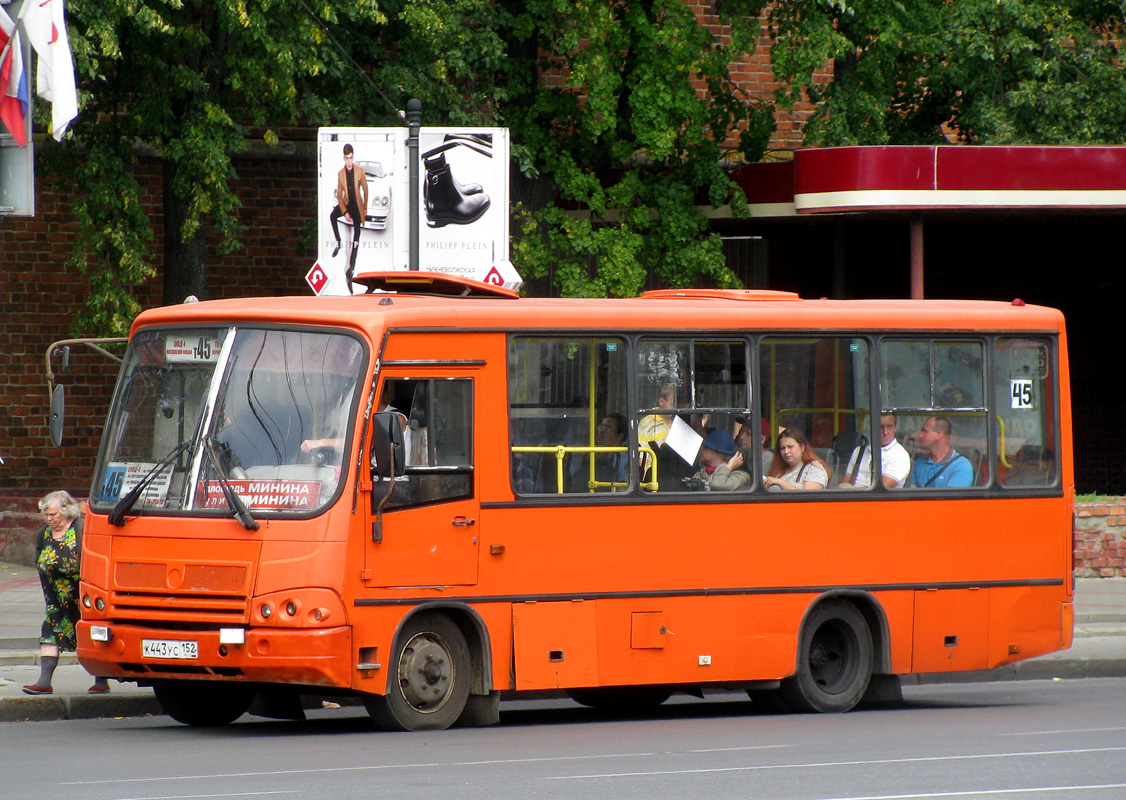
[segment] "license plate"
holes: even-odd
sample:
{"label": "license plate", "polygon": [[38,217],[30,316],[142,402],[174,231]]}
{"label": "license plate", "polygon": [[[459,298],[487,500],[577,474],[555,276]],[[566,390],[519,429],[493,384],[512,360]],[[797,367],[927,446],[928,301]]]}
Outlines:
{"label": "license plate", "polygon": [[148,658],[157,658],[181,660],[198,660],[198,642],[189,640],[161,640],[143,639],[142,644],[142,656]]}

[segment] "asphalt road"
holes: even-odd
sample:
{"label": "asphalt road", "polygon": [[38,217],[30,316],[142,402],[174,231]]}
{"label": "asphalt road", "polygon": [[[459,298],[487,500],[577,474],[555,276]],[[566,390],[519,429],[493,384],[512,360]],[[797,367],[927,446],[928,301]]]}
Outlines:
{"label": "asphalt road", "polygon": [[780,800],[963,798],[1126,798],[1126,678],[1063,681],[1025,681],[905,687],[902,706],[830,716],[757,714],[738,694],[704,701],[681,697],[646,717],[607,717],[565,701],[502,703],[502,726],[417,734],[379,733],[360,708],[315,710],[305,722],[277,722],[246,716],[233,725],[216,729],[190,729],[162,717],[34,722],[0,725],[0,795],[7,800],[124,800],[188,798],[301,798],[337,800],[479,798],[510,800],[517,798],[770,798]]}

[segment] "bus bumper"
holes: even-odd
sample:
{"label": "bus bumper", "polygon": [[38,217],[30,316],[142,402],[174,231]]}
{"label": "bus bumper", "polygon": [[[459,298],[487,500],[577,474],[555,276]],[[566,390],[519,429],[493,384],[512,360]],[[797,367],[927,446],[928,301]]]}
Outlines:
{"label": "bus bumper", "polygon": [[[351,662],[351,626],[318,629],[234,628],[224,631],[174,631],[131,624],[118,624],[81,620],[78,625],[77,658],[91,674],[124,680],[145,682],[166,679],[224,679],[269,684],[289,684],[346,689],[351,687],[353,672]],[[97,629],[98,640],[92,636],[92,629]]]}

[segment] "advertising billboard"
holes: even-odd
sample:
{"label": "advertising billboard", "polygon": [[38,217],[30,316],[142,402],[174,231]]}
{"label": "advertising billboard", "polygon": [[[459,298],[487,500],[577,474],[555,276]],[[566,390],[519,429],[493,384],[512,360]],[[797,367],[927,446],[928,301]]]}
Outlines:
{"label": "advertising billboard", "polygon": [[417,215],[419,230],[418,269],[450,274],[518,289],[522,282],[509,260],[509,139],[507,129],[422,128],[419,135],[418,208],[410,208],[410,167],[406,128],[321,128],[318,133],[318,261],[305,278],[317,295],[343,295],[364,291],[351,278],[365,272],[410,269],[410,215]]}

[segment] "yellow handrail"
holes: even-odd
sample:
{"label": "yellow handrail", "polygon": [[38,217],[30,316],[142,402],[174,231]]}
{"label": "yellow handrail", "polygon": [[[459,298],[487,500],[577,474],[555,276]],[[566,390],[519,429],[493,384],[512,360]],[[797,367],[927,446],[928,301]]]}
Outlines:
{"label": "yellow handrail", "polygon": [[[561,494],[565,493],[565,479],[563,465],[565,456],[570,453],[599,453],[628,452],[629,448],[625,446],[577,446],[556,445],[552,446],[511,446],[511,453],[550,453],[555,455],[556,463],[557,493]],[[592,458],[590,467],[592,472],[591,478],[587,484],[590,491],[599,488],[610,488],[615,491],[620,488],[628,488],[629,482],[607,481],[596,481],[593,476],[594,465]]]}

